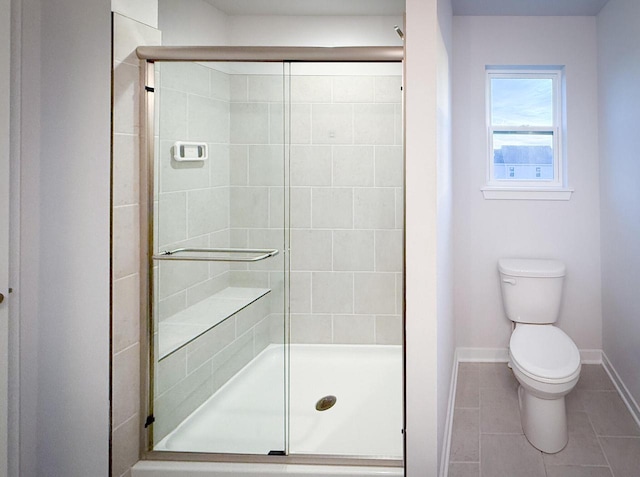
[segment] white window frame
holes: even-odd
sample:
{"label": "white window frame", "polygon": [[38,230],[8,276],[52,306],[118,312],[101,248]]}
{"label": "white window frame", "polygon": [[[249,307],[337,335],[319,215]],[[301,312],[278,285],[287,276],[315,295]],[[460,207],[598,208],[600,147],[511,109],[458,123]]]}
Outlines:
{"label": "white window frame", "polygon": [[[567,188],[566,175],[566,156],[563,145],[563,120],[564,116],[563,105],[563,67],[526,67],[512,66],[510,67],[486,67],[486,113],[487,135],[487,171],[486,184],[482,191],[486,199],[520,199],[543,200],[569,200],[572,190]],[[492,99],[491,94],[491,79],[552,79],[553,124],[547,127],[525,126],[493,126],[491,114]],[[532,133],[546,133],[553,136],[553,154],[554,180],[531,180],[495,179],[493,140],[494,134],[500,132],[521,134]]]}

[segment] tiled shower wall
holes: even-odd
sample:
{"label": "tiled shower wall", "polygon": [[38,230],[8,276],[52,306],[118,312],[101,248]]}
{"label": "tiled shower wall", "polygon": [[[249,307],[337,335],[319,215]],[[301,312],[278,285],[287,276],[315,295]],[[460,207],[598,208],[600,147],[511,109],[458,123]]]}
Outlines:
{"label": "tiled shower wall", "polygon": [[[159,97],[159,128],[157,180],[156,218],[157,234],[156,242],[159,251],[183,248],[229,247],[229,82],[228,75],[196,63],[181,63],[162,62],[156,67],[157,77],[156,92]],[[200,301],[229,286],[228,262],[192,262],[162,261],[159,266],[158,312],[160,321]],[[206,161],[180,162],[172,159],[175,141],[194,141],[208,143],[209,157]]]}
{"label": "tiled shower wall", "polygon": [[271,342],[280,343],[284,341],[284,314],[285,222],[284,198],[285,176],[285,146],[283,122],[284,82],[281,65],[261,65],[261,67],[275,70],[276,75],[230,74],[230,96],[231,158],[230,162],[231,204],[231,241],[233,246],[243,248],[276,249],[281,252],[276,256],[267,260],[250,264],[234,264],[231,273],[231,282],[237,285],[272,289],[269,297],[271,308],[270,324]]}
{"label": "tiled shower wall", "polygon": [[[402,281],[403,173],[401,94],[401,76],[354,76],[291,76],[290,216],[291,232],[291,340],[295,343],[320,343],[401,344]],[[232,139],[231,160],[232,198],[235,189],[252,187],[258,207],[232,207],[232,235],[243,234],[234,224],[260,223],[263,227],[274,226],[280,218],[277,214],[282,201],[277,189],[269,188],[279,180],[281,158],[275,145],[282,139],[282,83],[278,76],[233,75],[231,82]],[[261,239],[252,246],[270,243],[266,234],[276,233],[273,229],[249,232]],[[260,110],[269,112],[268,122],[264,114],[254,114]],[[240,113],[234,122],[234,111]]]}
{"label": "tiled shower wall", "polygon": [[[284,215],[283,183],[290,183],[291,267],[291,340],[295,343],[320,343],[401,344],[402,279],[403,177],[401,75],[374,75],[292,76],[290,82],[290,131],[284,131],[283,102],[285,84],[281,74],[233,74],[228,76],[230,84],[230,242],[233,247],[282,248]],[[250,265],[231,266],[230,283],[235,286],[271,287],[272,343],[282,340],[283,284],[283,253],[274,259]],[[285,136],[291,140],[289,176],[283,161]]]}
{"label": "tiled shower wall", "polygon": [[135,48],[140,45],[160,45],[162,36],[158,30],[120,15],[114,13],[113,116],[113,157],[112,228],[113,232],[112,255],[112,441],[112,477],[130,476],[130,467],[139,460],[139,439],[142,419],[139,413],[140,405],[140,278],[139,170],[140,156],[139,141],[144,139],[140,135],[140,65],[135,53]]}

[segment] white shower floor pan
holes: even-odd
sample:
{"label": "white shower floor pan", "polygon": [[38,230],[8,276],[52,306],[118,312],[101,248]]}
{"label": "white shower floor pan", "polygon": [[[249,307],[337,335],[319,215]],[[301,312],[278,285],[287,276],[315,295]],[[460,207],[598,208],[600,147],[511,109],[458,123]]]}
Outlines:
{"label": "white shower floor pan", "polygon": [[[400,346],[350,345],[290,345],[290,428],[289,453],[402,459],[402,355]],[[271,345],[257,357],[173,431],[154,447],[159,451],[258,454],[264,455],[273,450],[284,450],[285,421],[284,386],[284,349],[282,345]],[[317,400],[328,395],[337,396],[336,404],[329,410],[318,412],[315,408]]]}

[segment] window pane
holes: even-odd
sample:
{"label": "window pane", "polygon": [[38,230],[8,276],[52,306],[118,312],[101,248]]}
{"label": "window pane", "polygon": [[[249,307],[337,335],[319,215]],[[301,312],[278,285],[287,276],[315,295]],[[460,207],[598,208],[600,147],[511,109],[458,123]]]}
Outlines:
{"label": "window pane", "polygon": [[494,172],[494,180],[534,181],[545,181],[554,180],[554,165],[553,132],[531,133],[497,132],[493,134]]}
{"label": "window pane", "polygon": [[548,78],[544,79],[491,78],[491,122],[493,126],[553,126],[553,80]]}

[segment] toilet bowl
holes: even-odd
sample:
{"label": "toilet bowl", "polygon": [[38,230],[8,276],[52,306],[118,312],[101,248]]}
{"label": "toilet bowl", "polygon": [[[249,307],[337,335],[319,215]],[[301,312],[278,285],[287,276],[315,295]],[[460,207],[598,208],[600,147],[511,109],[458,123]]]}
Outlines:
{"label": "toilet bowl", "polygon": [[555,260],[523,259],[503,259],[498,262],[504,308],[508,318],[516,324],[510,339],[509,352],[511,368],[520,385],[518,391],[521,420],[524,433],[531,444],[545,453],[556,453],[563,449],[568,441],[565,401],[565,397],[577,384],[581,370],[579,350],[570,337],[559,328],[553,325],[557,320],[560,308],[565,267],[562,262]]}
{"label": "toilet bowl", "polygon": [[520,385],[518,392],[519,403],[522,427],[526,437],[533,446],[546,453],[556,453],[563,449],[568,441],[565,401],[565,396],[576,386],[581,370],[579,351],[571,339],[560,329],[552,325],[540,325],[518,324],[511,337],[509,353],[512,370]]}

